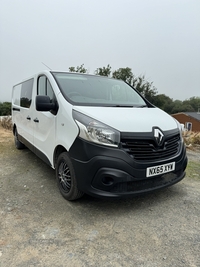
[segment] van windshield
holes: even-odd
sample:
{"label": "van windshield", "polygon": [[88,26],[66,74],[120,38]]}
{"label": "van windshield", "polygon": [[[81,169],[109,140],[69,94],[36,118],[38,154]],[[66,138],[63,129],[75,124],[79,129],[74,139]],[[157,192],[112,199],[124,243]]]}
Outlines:
{"label": "van windshield", "polygon": [[67,100],[71,103],[75,105],[96,106],[103,106],[142,107],[148,106],[141,96],[130,86],[123,81],[101,76],[97,76],[82,74],[72,73],[56,72],[52,72],[52,76],[53,75],[62,93]]}

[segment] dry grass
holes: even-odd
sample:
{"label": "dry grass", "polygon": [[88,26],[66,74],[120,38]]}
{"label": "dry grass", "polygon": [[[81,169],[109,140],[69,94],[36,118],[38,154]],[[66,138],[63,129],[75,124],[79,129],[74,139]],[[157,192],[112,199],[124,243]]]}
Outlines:
{"label": "dry grass", "polygon": [[184,141],[185,143],[188,148],[200,147],[200,132],[196,132],[186,131],[182,133],[184,134],[183,135]]}
{"label": "dry grass", "polygon": [[0,121],[2,127],[9,130],[12,130],[12,120],[11,116],[5,116],[7,117],[2,117]]}

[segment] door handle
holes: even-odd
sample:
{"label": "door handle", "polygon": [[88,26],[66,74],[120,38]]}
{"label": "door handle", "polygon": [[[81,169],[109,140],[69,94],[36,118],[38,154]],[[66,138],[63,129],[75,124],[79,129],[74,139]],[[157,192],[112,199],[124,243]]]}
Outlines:
{"label": "door handle", "polygon": [[31,120],[31,117],[29,116],[28,115],[26,119],[28,120]]}
{"label": "door handle", "polygon": [[35,117],[34,122],[38,123],[39,121],[37,117],[36,119]]}

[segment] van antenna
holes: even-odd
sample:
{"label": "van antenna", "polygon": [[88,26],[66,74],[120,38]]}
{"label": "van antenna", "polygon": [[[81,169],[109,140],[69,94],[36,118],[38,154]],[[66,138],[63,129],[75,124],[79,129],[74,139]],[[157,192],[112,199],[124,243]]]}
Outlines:
{"label": "van antenna", "polygon": [[41,63],[51,70],[52,70],[52,69],[48,67],[45,63],[41,62]]}

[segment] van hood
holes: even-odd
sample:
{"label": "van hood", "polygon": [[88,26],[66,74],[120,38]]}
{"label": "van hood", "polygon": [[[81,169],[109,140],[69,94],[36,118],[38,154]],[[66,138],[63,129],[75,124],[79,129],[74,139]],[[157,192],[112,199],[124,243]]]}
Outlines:
{"label": "van hood", "polygon": [[156,108],[149,108],[119,107],[98,107],[74,106],[73,109],[81,113],[110,126],[121,132],[151,132],[153,127],[158,127],[164,131],[176,129],[178,127],[175,119],[160,109],[155,107]]}

